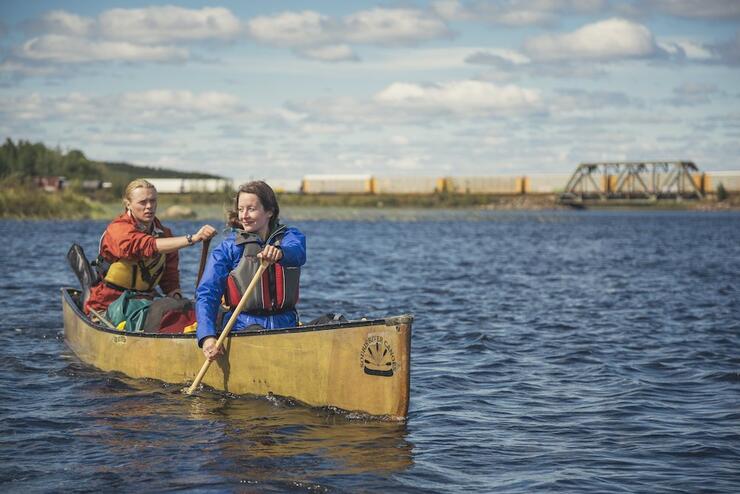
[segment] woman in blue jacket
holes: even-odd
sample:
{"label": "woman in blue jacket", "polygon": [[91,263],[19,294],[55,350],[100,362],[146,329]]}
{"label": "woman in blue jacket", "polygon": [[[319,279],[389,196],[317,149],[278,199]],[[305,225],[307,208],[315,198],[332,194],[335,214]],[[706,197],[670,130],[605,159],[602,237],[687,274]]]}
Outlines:
{"label": "woman in blue jacket", "polygon": [[253,181],[240,186],[237,193],[234,229],[211,254],[196,292],[197,339],[207,359],[213,360],[224,351],[222,347],[216,348],[217,334],[222,328],[215,327],[222,300],[229,309],[222,321],[227,322],[263,260],[270,263],[236,321],[232,331],[237,331],[256,325],[269,329],[298,326],[298,315],[295,307],[298,300],[300,268],[306,261],[306,247],[305,236],[297,229],[279,224],[279,206],[274,192],[269,185],[261,181]]}

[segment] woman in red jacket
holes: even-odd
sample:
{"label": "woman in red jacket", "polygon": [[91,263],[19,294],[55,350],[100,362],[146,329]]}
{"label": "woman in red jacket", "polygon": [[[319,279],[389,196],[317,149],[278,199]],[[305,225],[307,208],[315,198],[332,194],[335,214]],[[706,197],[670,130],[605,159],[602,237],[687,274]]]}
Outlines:
{"label": "woman in red jacket", "polygon": [[166,296],[181,298],[178,263],[179,261],[178,250],[213,237],[217,232],[211,225],[204,225],[195,234],[173,237],[171,230],[163,226],[156,216],[157,200],[157,191],[151,183],[143,179],[137,179],[129,183],[125,190],[123,198],[124,212],[109,224],[100,241],[99,255],[97,261],[102,281],[91,288],[89,297],[85,305],[85,312],[89,313],[91,309],[102,312],[126,290],[137,291],[141,296],[151,298],[155,297],[155,289],[158,285]]}

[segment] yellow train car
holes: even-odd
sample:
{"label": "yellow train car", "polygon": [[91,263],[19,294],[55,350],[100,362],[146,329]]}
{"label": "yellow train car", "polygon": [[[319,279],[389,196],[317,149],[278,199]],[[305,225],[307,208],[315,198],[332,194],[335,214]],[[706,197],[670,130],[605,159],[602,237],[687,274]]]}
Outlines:
{"label": "yellow train car", "polygon": [[467,177],[451,177],[447,179],[447,192],[466,194],[521,194],[525,192],[525,181],[524,177],[518,176],[471,176]]}
{"label": "yellow train car", "polygon": [[306,175],[303,179],[301,190],[304,194],[370,194],[374,193],[373,186],[373,176],[364,174],[358,175]]}
{"label": "yellow train car", "polygon": [[440,188],[440,179],[435,177],[392,176],[392,177],[373,178],[373,190],[375,194],[432,194],[436,192],[442,192],[444,189],[444,182]]}

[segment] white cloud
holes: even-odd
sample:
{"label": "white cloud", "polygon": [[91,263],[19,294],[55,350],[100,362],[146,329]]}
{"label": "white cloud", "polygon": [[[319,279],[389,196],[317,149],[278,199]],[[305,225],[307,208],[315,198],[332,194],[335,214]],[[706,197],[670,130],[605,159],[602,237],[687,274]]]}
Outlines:
{"label": "white cloud", "polygon": [[494,147],[501,147],[509,142],[509,138],[506,136],[496,133],[487,135],[482,138],[482,142],[489,146]]}
{"label": "white cloud", "polygon": [[306,100],[298,102],[289,102],[286,106],[288,116],[293,118],[282,118],[284,123],[288,124],[300,121],[311,121],[335,124],[339,123],[349,125],[355,125],[365,123],[382,123],[386,121],[370,103],[361,101],[353,98],[343,96],[331,98],[319,98],[312,100]]}
{"label": "white cloud", "polygon": [[594,64],[550,63],[533,63],[532,59],[518,52],[496,49],[486,49],[475,52],[465,58],[466,64],[479,65],[490,69],[478,75],[477,79],[499,82],[516,80],[523,77],[542,78],[589,79],[604,78],[606,73],[603,66]]}
{"label": "white cloud", "polygon": [[229,10],[222,8],[187,9],[173,6],[163,6],[138,9],[114,9],[103,12],[96,19],[79,16],[62,10],[52,11],[44,15],[38,23],[44,34],[26,41],[16,50],[19,57],[27,59],[58,63],[79,63],[109,61],[144,61],[163,62],[182,61],[189,58],[189,51],[184,48],[166,44],[186,40],[221,39],[233,38],[241,34],[241,23]]}
{"label": "white cloud", "polygon": [[31,39],[23,44],[19,53],[21,57],[32,60],[40,60],[61,63],[74,63],[118,60],[123,61],[179,61],[187,59],[189,54],[186,49],[167,46],[151,46],[139,45],[123,41],[99,41],[61,35],[50,34]]}
{"label": "white cloud", "polygon": [[499,111],[532,111],[541,104],[539,91],[519,87],[514,85],[499,86],[488,82],[471,80],[463,80],[423,86],[416,84],[395,82],[376,95],[375,99],[378,103],[392,107],[420,110],[441,110],[456,113],[478,114]]}
{"label": "white cloud", "polygon": [[498,23],[510,26],[515,26],[542,25],[554,22],[556,18],[554,14],[547,12],[532,10],[518,10],[514,11],[503,12],[491,17]]}
{"label": "white cloud", "polygon": [[51,98],[49,101],[50,116],[56,115],[68,117],[73,117],[78,115],[84,118],[90,117],[96,113],[97,105],[95,99],[80,93],[70,93],[64,97],[56,98]]}
{"label": "white cloud", "polygon": [[431,158],[427,155],[405,155],[396,158],[389,156],[385,156],[383,161],[386,163],[386,167],[390,170],[416,171],[425,170],[426,168],[426,164]]}
{"label": "white cloud", "polygon": [[676,106],[693,106],[711,103],[711,97],[719,93],[718,87],[714,83],[691,82],[684,82],[673,89],[674,97],[667,100],[669,104]]}
{"label": "white cloud", "polygon": [[513,50],[495,49],[486,49],[477,51],[471,54],[465,58],[465,63],[500,66],[499,65],[509,66],[527,64],[532,61],[527,56]]}
{"label": "white cloud", "polygon": [[718,92],[718,88],[715,84],[711,83],[686,82],[674,88],[674,93],[680,96],[689,96],[713,94]]}
{"label": "white cloud", "polygon": [[55,69],[47,65],[42,65],[23,63],[13,60],[4,60],[0,65],[0,74],[15,76],[48,76],[55,73]]}
{"label": "white cloud", "polygon": [[448,20],[456,20],[465,19],[468,15],[468,13],[459,0],[441,0],[433,2],[432,1],[431,8],[441,17]]}
{"label": "white cloud", "polygon": [[650,10],[679,17],[705,19],[717,19],[740,18],[740,2],[735,0],[650,0],[645,7]]}
{"label": "white cloud", "polygon": [[553,22],[556,18],[550,8],[540,9],[533,5],[527,5],[520,2],[509,2],[504,5],[479,2],[467,5],[457,0],[446,0],[433,3],[432,7],[440,17],[450,20],[476,20],[488,23],[512,26],[543,25]]}
{"label": "white cloud", "polygon": [[42,18],[40,24],[41,28],[45,31],[56,34],[75,36],[86,36],[91,32],[94,26],[94,22],[92,19],[80,16],[65,11],[57,10],[46,13]]}
{"label": "white cloud", "polygon": [[535,25],[545,25],[555,23],[560,15],[569,13],[584,14],[603,12],[607,4],[606,0],[512,0],[497,2],[487,2],[477,1],[464,3],[458,0],[441,0],[432,3],[432,8],[441,18],[449,20],[474,20],[494,24],[516,27]]}
{"label": "white cloud", "polygon": [[155,115],[192,114],[214,116],[233,113],[241,107],[240,99],[230,94],[218,92],[212,92],[194,93],[190,91],[174,90],[152,90],[150,91],[125,93],[120,98],[120,104],[122,109],[134,112],[144,112]]}
{"label": "white cloud", "polygon": [[296,124],[306,119],[307,115],[305,112],[295,111],[291,109],[285,108],[279,108],[265,114],[266,120],[277,120],[281,123],[288,124]]}
{"label": "white cloud", "polygon": [[622,109],[639,107],[644,104],[640,99],[634,98],[623,92],[602,90],[596,91],[588,91],[576,89],[562,89],[557,91],[557,94],[550,104],[552,111],[560,115],[569,114],[591,114],[594,110],[602,111],[608,108],[615,108]]}
{"label": "white cloud", "polygon": [[328,17],[313,11],[304,11],[302,12],[286,12],[271,16],[261,16],[253,18],[247,22],[248,31],[253,38],[261,42],[278,46],[309,46],[333,42],[336,37],[333,33],[332,21]]}
{"label": "white cloud", "polygon": [[8,121],[23,120],[35,120],[40,119],[45,115],[46,111],[43,97],[37,93],[32,93],[22,96],[10,96],[0,98],[0,115],[4,115],[2,120]]}
{"label": "white cloud", "polygon": [[[275,120],[275,124],[301,128],[318,123],[329,125],[341,125],[352,131],[351,135],[374,134],[378,128],[400,128],[409,125],[412,133],[423,129],[428,130],[435,125],[448,122],[446,115],[455,114],[457,124],[464,119],[477,119],[494,115],[505,117],[517,117],[541,110],[544,106],[538,91],[511,85],[499,86],[486,82],[471,80],[425,85],[398,82],[388,86],[369,99],[362,99],[346,97],[324,98],[288,103],[287,108],[291,114],[301,116],[291,121],[283,119]],[[406,131],[399,130],[397,135],[407,136]],[[395,144],[403,144],[399,138]]]}
{"label": "white cloud", "polygon": [[300,126],[300,130],[306,134],[317,135],[335,135],[344,133],[348,130],[345,126],[332,124],[314,123],[307,123]]}
{"label": "white cloud", "polygon": [[[449,48],[420,48],[398,49],[391,51],[383,52],[382,56],[367,61],[362,65],[376,72],[385,71],[407,71],[412,70],[417,71],[459,69],[465,69],[467,65],[467,59],[477,53],[483,51],[483,48],[475,47],[451,47]],[[520,60],[525,57],[511,50],[485,49],[493,53],[499,53],[502,57],[513,60]]]}
{"label": "white cloud", "polygon": [[714,58],[712,51],[700,43],[692,40],[684,39],[662,39],[658,40],[659,48],[674,57],[685,58],[689,60],[702,61],[710,60]]}
{"label": "white cloud", "polygon": [[347,39],[355,43],[382,44],[393,44],[415,42],[450,36],[446,25],[439,18],[433,17],[419,10],[413,9],[399,9],[376,8],[371,10],[362,11],[349,16],[343,21]]}
{"label": "white cloud", "polygon": [[299,53],[308,58],[318,60],[331,62],[342,61],[356,61],[358,58],[349,46],[344,44],[339,45],[327,45],[307,48],[299,50]]}
{"label": "white cloud", "polygon": [[355,60],[356,57],[348,45],[355,44],[389,45],[408,44],[449,36],[450,32],[444,22],[436,17],[417,9],[387,8],[377,8],[369,10],[361,11],[342,18],[332,18],[314,11],[284,12],[276,15],[255,17],[247,22],[248,33],[258,41],[276,46],[293,48],[302,55],[321,60],[337,61],[342,60]]}
{"label": "white cloud", "polygon": [[579,29],[570,33],[539,36],[526,41],[524,47],[526,53],[536,60],[547,61],[567,60],[571,59],[580,60],[598,60],[603,61],[652,56],[658,53],[659,49],[652,34],[648,28],[640,24],[628,20],[616,18],[606,20],[586,25]]}
{"label": "white cloud", "polygon": [[97,20],[97,29],[100,36],[140,43],[165,43],[177,40],[230,39],[239,35],[241,31],[241,22],[227,9],[218,7],[214,8],[188,9],[169,5],[134,9],[113,9],[102,13]]}
{"label": "white cloud", "polygon": [[102,125],[109,125],[122,122],[128,127],[144,124],[156,123],[177,126],[185,122],[198,122],[208,119],[221,118],[225,116],[237,118],[246,111],[239,98],[227,93],[215,92],[196,93],[189,91],[165,90],[153,90],[141,92],[129,92],[120,94],[100,96],[91,96],[80,93],[71,93],[61,96],[51,97],[34,93],[20,97],[10,97],[0,100],[0,105],[7,118],[12,115],[13,120],[26,120],[44,122],[59,120],[79,122],[93,121]]}
{"label": "white cloud", "polygon": [[140,132],[127,132],[119,128],[116,132],[109,133],[93,134],[87,136],[85,140],[90,142],[108,147],[113,147],[122,146],[127,148],[136,147],[149,148],[161,146],[161,136],[150,133]]}

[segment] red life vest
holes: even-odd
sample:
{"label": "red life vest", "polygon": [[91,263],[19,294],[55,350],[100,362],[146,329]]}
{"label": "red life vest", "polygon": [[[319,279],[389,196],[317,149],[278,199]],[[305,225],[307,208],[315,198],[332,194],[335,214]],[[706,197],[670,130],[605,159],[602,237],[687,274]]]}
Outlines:
{"label": "red life vest", "polygon": [[[247,301],[243,311],[253,313],[273,313],[295,308],[299,298],[299,289],[300,267],[290,267],[275,263],[268,267],[263,274],[260,281]],[[245,244],[243,254],[238,264],[228,275],[224,294],[225,304],[233,310],[238,304],[244,292],[256,273],[260,265],[260,259],[255,256],[263,249],[260,237],[255,234],[241,231],[236,234],[235,245]],[[287,228],[282,225],[267,239],[266,244],[279,246]]]}

